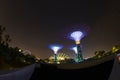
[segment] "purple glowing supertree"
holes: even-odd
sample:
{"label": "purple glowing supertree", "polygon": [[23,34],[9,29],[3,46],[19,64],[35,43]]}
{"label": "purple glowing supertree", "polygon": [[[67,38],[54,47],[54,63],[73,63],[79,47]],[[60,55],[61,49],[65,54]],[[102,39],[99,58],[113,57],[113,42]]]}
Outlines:
{"label": "purple glowing supertree", "polygon": [[79,31],[75,31],[71,33],[70,37],[75,41],[76,45],[77,46],[72,49],[75,51],[76,55],[76,62],[80,62],[84,60],[83,59],[81,48],[80,45],[80,41],[84,36],[83,32]]}
{"label": "purple glowing supertree", "polygon": [[80,31],[75,31],[70,34],[72,35],[70,35],[73,40],[75,40],[76,44],[80,44],[80,40],[82,39],[83,35],[84,34]]}

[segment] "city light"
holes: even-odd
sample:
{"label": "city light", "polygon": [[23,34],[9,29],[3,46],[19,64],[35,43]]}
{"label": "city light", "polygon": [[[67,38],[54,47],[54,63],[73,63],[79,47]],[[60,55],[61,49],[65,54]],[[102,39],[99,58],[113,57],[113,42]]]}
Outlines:
{"label": "city light", "polygon": [[[62,60],[62,63],[65,59],[66,60],[71,58],[67,55],[63,53],[57,53],[57,63],[60,64]],[[50,56],[49,59],[49,63],[53,63],[54,58],[54,54],[53,56]]]}

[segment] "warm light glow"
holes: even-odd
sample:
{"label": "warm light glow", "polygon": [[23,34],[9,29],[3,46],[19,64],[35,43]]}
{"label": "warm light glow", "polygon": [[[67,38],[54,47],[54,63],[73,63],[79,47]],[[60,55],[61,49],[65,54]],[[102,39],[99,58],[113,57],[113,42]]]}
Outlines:
{"label": "warm light glow", "polygon": [[83,33],[80,31],[74,31],[76,32],[72,32],[70,36],[72,36],[70,37],[78,43],[79,42],[80,44],[80,40],[83,36]]}
{"label": "warm light glow", "polygon": [[77,47],[76,46],[71,49],[77,54]]}
{"label": "warm light glow", "polygon": [[[61,60],[69,59],[70,57],[67,55],[63,53],[58,53],[57,58],[58,56],[58,61]],[[50,56],[49,58],[50,60],[54,59],[54,56]]]}
{"label": "warm light glow", "polygon": [[19,48],[19,52],[22,52],[21,48],[20,50]]}
{"label": "warm light glow", "polygon": [[59,46],[52,46],[50,47],[54,52],[56,55],[58,51],[59,50],[63,47]]}
{"label": "warm light glow", "polygon": [[[71,58],[67,55],[63,53],[58,53],[57,56],[57,64],[60,64],[60,62],[66,60]],[[49,62],[47,63],[54,63],[53,59],[54,61],[54,55],[53,55],[49,57]]]}
{"label": "warm light glow", "polygon": [[120,63],[120,57],[119,55],[118,60]]}
{"label": "warm light glow", "polygon": [[120,52],[118,55],[117,53],[117,57],[119,64],[120,62]]}
{"label": "warm light glow", "polygon": [[75,40],[76,44],[80,44],[80,41],[76,41]]}
{"label": "warm light glow", "polygon": [[63,57],[58,57],[60,61],[61,60],[65,60],[65,58]]}

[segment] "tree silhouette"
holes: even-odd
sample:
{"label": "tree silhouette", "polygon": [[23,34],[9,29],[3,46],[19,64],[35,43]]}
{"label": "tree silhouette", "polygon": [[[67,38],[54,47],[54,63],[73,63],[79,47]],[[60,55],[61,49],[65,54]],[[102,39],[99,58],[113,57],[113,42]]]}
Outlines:
{"label": "tree silhouette", "polygon": [[[21,53],[23,52],[19,50],[21,49],[17,47],[13,47],[15,48],[9,46],[9,44],[11,41],[10,37],[7,33],[6,35],[6,28],[0,25],[0,64],[3,65],[1,64],[6,65],[10,65],[9,66],[14,68],[17,67],[21,67],[26,65],[35,63],[35,62],[39,60],[34,56],[32,55],[26,55],[23,53]],[[7,66],[3,66],[5,67]]]}
{"label": "tree silhouette", "polygon": [[97,59],[99,59],[104,57],[106,53],[103,49],[102,51],[95,51],[95,53],[93,54],[95,54],[94,58]]}
{"label": "tree silhouette", "polygon": [[6,28],[1,25],[0,26],[0,44],[2,44],[6,46],[9,46],[9,44],[11,41],[10,36],[7,34],[5,34]]}

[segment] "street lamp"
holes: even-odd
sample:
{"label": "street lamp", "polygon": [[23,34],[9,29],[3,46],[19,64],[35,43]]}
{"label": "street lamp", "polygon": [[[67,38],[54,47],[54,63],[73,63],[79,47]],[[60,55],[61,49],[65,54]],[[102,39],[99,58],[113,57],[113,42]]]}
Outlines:
{"label": "street lamp", "polygon": [[72,32],[70,36],[71,36],[71,38],[75,41],[76,45],[76,46],[77,47],[72,49],[76,52],[76,62],[80,62],[84,60],[83,59],[81,48],[80,45],[80,41],[83,37],[84,36],[82,32],[80,31],[76,31]]}
{"label": "street lamp", "polygon": [[54,51],[54,63],[57,64],[57,55],[58,49],[59,51],[62,47],[57,45],[53,45],[49,47]]}

